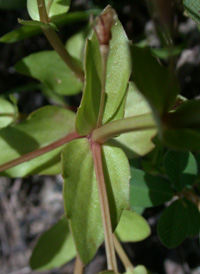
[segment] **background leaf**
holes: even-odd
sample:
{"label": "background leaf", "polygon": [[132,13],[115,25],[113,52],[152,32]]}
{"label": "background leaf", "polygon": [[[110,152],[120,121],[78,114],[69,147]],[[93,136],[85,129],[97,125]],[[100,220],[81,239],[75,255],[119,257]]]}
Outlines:
{"label": "background leaf", "polygon": [[[52,1],[52,6],[51,4],[50,10],[48,14],[50,19],[53,21],[54,17],[56,17],[65,14],[69,10],[70,4],[70,0],[56,0]],[[38,10],[37,1],[29,0],[27,0],[27,6],[28,12],[31,18],[34,20],[40,21],[39,16]],[[46,6],[47,7],[49,0],[45,0]]]}
{"label": "background leaf", "polygon": [[173,248],[177,246],[184,240],[187,235],[189,227],[189,215],[187,207],[185,203],[181,200],[177,200],[171,204],[163,213],[160,218],[157,229],[158,229],[158,234],[161,241],[165,246],[169,248]]}
{"label": "background leaf", "polygon": [[[154,143],[152,142],[152,138],[156,135],[157,131],[157,130],[152,129],[154,130],[146,130],[122,134],[118,137],[113,139],[115,144],[120,146],[126,153],[129,159],[139,155],[142,156],[149,152],[150,151],[155,147]],[[147,101],[144,97],[138,90],[135,85],[131,82],[130,81],[126,102],[125,109],[125,113],[124,117],[126,118],[148,113],[151,113],[152,111]]]}
{"label": "background leaf", "polygon": [[[14,126],[10,126],[0,130],[0,145],[1,149],[0,160],[0,164],[2,164],[17,158],[20,156],[56,141],[69,133],[74,132],[74,120],[75,116],[74,113],[66,109],[53,106],[46,106],[34,112],[24,121]],[[12,177],[21,177],[33,174],[59,174],[61,170],[60,163],[60,156],[62,147],[53,150],[30,161],[25,162],[19,165],[5,171],[0,174]]]}
{"label": "background leaf", "polygon": [[177,191],[181,191],[184,187],[190,187],[195,181],[195,179],[198,173],[197,164],[195,159],[191,152],[186,152],[169,150],[166,154],[164,159],[164,163],[165,169],[170,180],[173,186]]}
{"label": "background leaf", "polygon": [[136,242],[141,241],[148,237],[149,236],[151,232],[150,228],[148,224],[144,218],[138,214],[132,211],[124,210],[120,219],[120,221],[115,231],[120,241],[127,242]]}
{"label": "background leaf", "polygon": [[186,12],[192,19],[198,23],[200,23],[200,16],[199,12],[200,8],[200,2],[197,0],[192,0],[194,1],[188,0],[183,0],[183,4],[185,8]]}
{"label": "background leaf", "polygon": [[[92,153],[88,139],[83,138],[72,141],[63,148],[62,158],[64,185],[64,191],[63,189],[65,211],[69,220],[77,250],[82,261],[86,264],[93,258],[98,248],[102,244],[104,237],[99,202],[99,198],[95,173],[94,169]],[[129,166],[125,155],[120,149],[107,146],[103,146],[103,157],[104,171],[107,190],[111,214],[113,229],[114,230],[118,223],[123,209],[128,207],[129,201]]]}
{"label": "background leaf", "polygon": [[5,0],[7,1],[3,0],[0,0],[0,9],[5,9],[5,10],[10,9],[14,9],[23,8],[21,7],[25,6],[26,0]]}
{"label": "background leaf", "polygon": [[76,256],[76,252],[75,248],[66,217],[64,217],[48,230],[42,234],[37,243],[33,251],[32,255],[30,259],[30,265],[33,270],[41,271],[50,269],[60,267],[71,260]]}
{"label": "background leaf", "polygon": [[80,80],[78,80],[74,74],[68,67],[55,51],[44,51],[42,52],[34,53],[24,58],[15,65],[15,69],[20,73],[34,78],[38,80],[47,85],[47,87],[59,94],[66,95],[72,95],[76,94],[82,90],[82,84]]}
{"label": "background leaf", "polygon": [[135,206],[144,207],[150,207],[159,205],[164,203],[172,198],[174,193],[173,192],[168,182],[168,181],[163,178],[155,176],[148,174],[141,170],[131,168],[131,178],[130,193],[130,197],[131,207]]}
{"label": "background leaf", "polygon": [[177,81],[174,76],[170,70],[160,65],[157,60],[153,57],[149,48],[142,48],[135,46],[131,46],[132,61],[133,73],[133,79],[140,92],[146,97],[153,109],[157,113],[161,114],[165,112],[170,109],[174,102],[179,91],[178,85]]}
{"label": "background leaf", "polygon": [[[106,98],[105,109],[103,117],[103,124],[113,120],[119,119],[123,117],[123,111],[119,111],[120,107],[124,100],[127,87],[127,83],[130,76],[130,68],[128,44],[128,39],[120,22],[118,19],[112,28],[112,39],[110,43],[110,49],[107,68],[106,89]],[[87,134],[96,127],[99,110],[101,91],[101,86],[102,70],[101,57],[99,49],[99,43],[94,32],[92,36],[87,42],[85,60],[86,81],[82,101],[77,113],[76,126],[77,132],[80,134]],[[109,8],[108,6],[104,11]]]}
{"label": "background leaf", "polygon": [[16,112],[15,106],[7,100],[0,98],[0,128],[2,128],[7,126],[13,122],[15,120]]}

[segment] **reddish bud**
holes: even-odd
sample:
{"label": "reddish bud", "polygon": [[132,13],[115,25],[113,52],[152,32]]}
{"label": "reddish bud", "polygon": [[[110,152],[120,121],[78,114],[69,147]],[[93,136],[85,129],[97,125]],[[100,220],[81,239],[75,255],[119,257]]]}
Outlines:
{"label": "reddish bud", "polygon": [[100,45],[109,45],[109,41],[111,40],[111,30],[112,26],[116,20],[117,16],[114,10],[110,7],[108,7],[101,15],[97,17],[96,21],[95,28],[94,28],[98,38]]}

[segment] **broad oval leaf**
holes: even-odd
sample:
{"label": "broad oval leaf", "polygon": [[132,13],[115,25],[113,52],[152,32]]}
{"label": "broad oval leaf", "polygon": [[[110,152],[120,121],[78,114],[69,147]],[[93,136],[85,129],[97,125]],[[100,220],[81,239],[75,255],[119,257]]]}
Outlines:
{"label": "broad oval leaf", "polygon": [[[49,17],[53,22],[54,17],[57,17],[64,14],[69,10],[70,4],[70,0],[53,0],[55,1],[49,0],[44,0],[46,5],[47,11]],[[34,20],[40,21],[37,2],[36,0],[27,0],[27,6],[28,12],[31,18]],[[48,4],[51,3],[50,5]]]}
{"label": "broad oval leaf", "polygon": [[[93,161],[92,153],[89,140],[85,138],[72,141],[65,146],[62,153],[62,172],[64,180],[64,188],[63,192],[65,212],[68,218],[77,250],[80,257],[84,264],[87,264],[94,256],[97,250],[102,243],[104,238],[100,208],[98,191]],[[127,159],[125,155],[121,149],[106,145],[102,147],[103,153],[103,159],[104,173],[107,191],[111,214],[111,218],[113,229],[114,230],[117,225],[123,209],[128,207],[129,203],[129,167]]]}
{"label": "broad oval leaf", "polygon": [[198,172],[197,164],[194,156],[190,152],[180,151],[169,150],[166,154],[164,159],[164,163],[165,169],[170,180],[173,186],[177,191],[181,191],[183,188],[187,187],[191,187],[194,182]]}
{"label": "broad oval leaf", "polygon": [[57,223],[48,230],[42,234],[37,243],[33,251],[32,255],[30,259],[30,265],[33,270],[41,271],[60,267],[71,260],[76,256],[76,251],[72,236],[71,236],[68,224],[66,217],[62,217]]}
{"label": "broad oval leaf", "polygon": [[115,231],[120,241],[127,242],[136,242],[141,241],[148,237],[150,235],[151,231],[149,226],[147,222],[143,217],[136,213],[132,211],[124,210],[121,217],[118,225]]}
{"label": "broad oval leaf", "polygon": [[[119,111],[121,104],[123,103],[127,87],[128,80],[130,76],[130,61],[128,43],[128,39],[120,22],[118,19],[112,28],[112,38],[110,42],[110,49],[107,66],[106,89],[106,97],[105,108],[103,118],[103,124],[113,120],[123,118],[123,111]],[[77,113],[76,124],[77,132],[82,135],[90,133],[96,126],[98,117],[101,93],[102,71],[101,54],[100,56],[99,43],[95,33],[93,33],[92,37],[87,41],[85,59],[85,63],[86,81],[82,101]],[[112,7],[108,7],[103,12],[103,13]]]}
{"label": "broad oval leaf", "polygon": [[68,67],[55,51],[44,51],[42,52],[34,53],[24,58],[15,65],[15,69],[20,73],[34,78],[40,81],[45,84],[49,88],[59,94],[66,95],[72,95],[76,94],[82,90],[82,84],[80,80],[78,80],[74,74]]}
{"label": "broad oval leaf", "polygon": [[130,197],[131,207],[137,206],[142,207],[148,207],[157,206],[163,204],[167,201],[168,201],[173,197],[174,193],[169,184],[168,181],[163,178],[145,173],[144,171],[132,168],[131,169],[131,177],[132,175],[130,189],[131,192]]}
{"label": "broad oval leaf", "polygon": [[199,12],[200,8],[200,2],[197,0],[183,0],[183,4],[186,12],[188,16],[189,16],[195,21],[198,23],[200,23],[200,16]]}
{"label": "broad oval leaf", "polygon": [[15,120],[16,112],[15,106],[7,100],[0,98],[0,128],[2,128],[7,126],[13,122]]}
{"label": "broad oval leaf", "polygon": [[[153,137],[156,135],[157,131],[156,129],[147,129],[149,130],[144,130],[140,131],[121,134],[119,137],[112,139],[117,143],[115,144],[120,146],[126,153],[128,157],[128,158],[132,158],[139,155],[139,156],[143,156],[144,155],[150,151],[155,147],[154,143],[152,141]],[[134,84],[130,82],[126,101],[125,109],[125,113],[124,117],[126,118],[148,113],[152,113],[152,111],[147,101],[141,93],[139,92]]]}
{"label": "broad oval leaf", "polygon": [[177,200],[174,202],[167,208],[165,210],[161,216],[157,228],[159,237],[161,241],[165,246],[169,248],[173,248],[179,245],[186,237],[188,233],[189,227],[189,215],[186,203],[181,200]]}
{"label": "broad oval leaf", "polygon": [[[34,112],[24,121],[14,126],[7,127],[0,130],[0,145],[1,149],[0,160],[0,165],[19,157],[25,154],[50,144],[56,141],[74,131],[74,119],[75,117],[74,113],[66,109],[53,106],[46,106]],[[12,177],[21,177],[33,174],[59,174],[61,170],[60,167],[60,155],[62,147],[59,147],[51,151],[32,160],[23,163],[7,170],[0,174]]]}

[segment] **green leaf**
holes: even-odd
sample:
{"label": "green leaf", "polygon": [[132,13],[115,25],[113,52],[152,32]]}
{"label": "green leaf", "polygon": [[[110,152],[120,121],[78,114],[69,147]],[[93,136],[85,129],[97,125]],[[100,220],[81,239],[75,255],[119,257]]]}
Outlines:
{"label": "green leaf", "polygon": [[133,274],[148,274],[148,272],[146,268],[144,268],[146,267],[142,265],[138,265],[138,266],[134,268]]}
{"label": "green leaf", "polygon": [[44,51],[42,52],[35,53],[26,57],[20,61],[15,65],[16,70],[20,73],[34,78],[40,81],[45,84],[49,88],[53,90],[57,93],[63,95],[72,95],[76,94],[82,90],[82,84],[80,80],[78,80],[74,74],[68,67],[55,51]]}
{"label": "green leaf", "polygon": [[164,163],[165,169],[170,180],[173,186],[177,191],[181,191],[182,189],[186,187],[190,187],[195,181],[195,179],[198,173],[197,164],[194,156],[189,152],[177,151],[169,150],[166,154],[164,159]]}
{"label": "green leaf", "polygon": [[158,229],[158,234],[161,241],[165,246],[169,248],[173,248],[179,245],[186,237],[188,233],[189,225],[189,215],[188,211],[187,206],[182,200],[177,200],[171,204],[163,213],[160,218],[157,229]]}
{"label": "green leaf", "polygon": [[0,98],[0,128],[6,127],[7,126],[13,122],[14,122],[16,115],[16,111],[15,106],[8,101],[4,99]]}
{"label": "green leaf", "polygon": [[[55,142],[59,139],[74,131],[74,122],[75,114],[66,109],[53,106],[46,106],[34,112],[24,121],[14,126],[10,126],[0,130],[0,145],[1,149],[0,160],[0,164],[2,164],[17,158],[20,156]],[[60,155],[62,147],[59,147],[53,150],[30,161],[25,162],[19,165],[5,171],[0,174],[12,177],[21,177],[33,174],[59,174],[61,169],[60,166]]]}
{"label": "green leaf", "polygon": [[160,65],[157,60],[153,57],[149,48],[142,48],[135,46],[131,46],[132,59],[133,75],[133,79],[136,85],[140,91],[146,98],[149,102],[155,112],[156,113],[161,114],[165,112],[170,109],[175,101],[176,97],[179,92],[178,83],[174,76],[170,70]]}
{"label": "green leaf", "polygon": [[83,61],[84,59],[84,51],[87,37],[88,37],[89,32],[88,28],[84,28],[84,29],[75,34],[68,39],[65,46],[70,54],[70,55],[79,60]]}
{"label": "green leaf", "polygon": [[3,0],[0,0],[0,9],[5,9],[5,10],[10,9],[14,9],[23,8],[21,7],[25,6],[25,4],[26,0],[5,0],[7,1]]}
{"label": "green leaf", "polygon": [[[80,257],[84,264],[87,264],[94,256],[97,250],[102,243],[104,238],[102,222],[99,202],[99,198],[93,160],[90,144],[88,139],[83,138],[72,141],[64,147],[62,155],[62,161],[64,184],[64,191],[63,189],[65,211],[68,218],[77,250]],[[103,148],[103,159],[104,173],[110,209],[112,225],[114,230],[118,223],[123,209],[128,207],[129,201],[129,167],[127,159],[122,150],[106,145]]]}
{"label": "green leaf", "polygon": [[188,16],[189,16],[195,21],[198,23],[200,23],[200,16],[199,12],[200,10],[200,2],[197,0],[192,0],[194,1],[188,0],[183,0],[183,4],[186,12]]}
{"label": "green leaf", "polygon": [[190,222],[188,232],[188,236],[192,236],[199,235],[200,231],[200,213],[196,205],[190,201],[186,199],[184,199],[184,201],[187,205],[188,210],[189,214],[189,220]]}
{"label": "green leaf", "polygon": [[[129,52],[128,45],[128,39],[120,22],[118,19],[112,28],[112,39],[110,43],[110,49],[107,66],[106,89],[106,97],[105,108],[103,118],[103,124],[118,119],[123,118],[123,111],[119,111],[120,107],[124,100],[128,81],[130,74]],[[90,133],[96,126],[98,117],[101,93],[102,66],[98,40],[94,32],[92,36],[88,41],[87,40],[85,61],[86,81],[82,101],[77,113],[76,126],[77,132],[84,135]],[[109,7],[108,7],[102,12],[105,12]]]}
{"label": "green leaf", "polygon": [[[146,130],[134,132],[127,133],[123,134],[118,137],[114,139],[115,144],[120,146],[126,153],[129,158],[132,158],[136,156],[142,156],[152,150],[155,146],[152,141],[153,137],[157,134],[157,130],[153,129],[151,130]],[[130,117],[131,117],[152,112],[150,107],[148,103],[144,97],[137,89],[134,84],[130,82],[126,101],[125,110],[125,118]]]}
{"label": "green leaf", "polygon": [[71,260],[76,256],[76,252],[72,237],[69,228],[67,218],[63,217],[53,226],[48,230],[42,234],[37,243],[33,251],[32,255],[30,259],[30,265],[33,270],[41,271],[60,267]]}
{"label": "green leaf", "polygon": [[31,20],[25,20],[18,18],[18,22],[23,25],[28,26],[36,27],[51,28],[57,31],[58,31],[58,30],[55,24],[51,23],[47,24],[39,21]]}
{"label": "green leaf", "polygon": [[144,172],[144,171],[131,168],[131,177],[132,175],[130,189],[131,192],[130,197],[131,207],[133,206],[146,207],[150,207],[160,205],[168,201],[172,198],[174,193],[173,192],[167,180],[164,179],[164,178],[153,176]]}
{"label": "green leaf", "polygon": [[[53,2],[52,3],[49,10],[48,14],[49,18],[53,21],[55,17],[57,17],[64,14],[69,10],[70,4],[70,0],[55,0],[50,2]],[[39,16],[38,9],[37,1],[29,0],[27,0],[27,6],[28,12],[30,16],[33,20],[39,21],[40,20]],[[45,0],[46,6],[47,8],[49,0]],[[48,12],[48,7],[47,10]]]}
{"label": "green leaf", "polygon": [[[27,26],[23,26],[4,35],[0,38],[0,42],[5,43],[14,43],[28,38],[38,34],[42,32],[40,27]],[[58,26],[62,26],[67,24],[71,24],[75,22],[80,22],[86,20],[87,22],[91,14],[95,15],[99,14],[99,10],[97,9],[91,9],[91,10],[76,12],[71,12],[68,14],[64,15],[61,17],[55,18],[54,23]]]}
{"label": "green leaf", "polygon": [[120,221],[115,231],[120,241],[125,242],[136,242],[141,241],[148,237],[149,236],[151,232],[150,228],[148,224],[144,218],[138,214],[132,211],[124,210],[121,217]]}

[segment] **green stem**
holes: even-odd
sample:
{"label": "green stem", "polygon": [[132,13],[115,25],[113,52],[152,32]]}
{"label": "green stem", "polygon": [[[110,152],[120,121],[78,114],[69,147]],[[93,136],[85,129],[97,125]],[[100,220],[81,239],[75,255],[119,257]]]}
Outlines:
{"label": "green stem", "polygon": [[117,267],[116,256],[114,247],[113,236],[111,220],[108,200],[106,187],[104,177],[102,161],[101,149],[101,145],[97,143],[92,142],[91,145],[93,156],[95,170],[99,195],[101,211],[103,225],[105,241],[106,253],[108,266],[108,270],[112,270],[116,273],[118,272]]}
{"label": "green stem", "polygon": [[84,267],[83,264],[78,255],[77,256],[75,262],[74,270],[74,274],[83,274]]}
{"label": "green stem", "polygon": [[92,134],[92,141],[100,143],[104,143],[105,142],[109,139],[116,136],[121,134],[124,133],[135,131],[147,130],[152,129],[156,129],[156,124],[153,117],[151,113],[147,113],[149,114],[144,114],[132,117],[130,117],[119,120],[114,121],[104,125],[101,127],[94,130]]}
{"label": "green stem", "polygon": [[40,21],[47,24],[49,23],[49,20],[46,8],[45,1],[43,0],[37,0],[38,8],[39,15],[40,17]]}
{"label": "green stem", "polygon": [[100,49],[102,62],[102,87],[101,94],[100,105],[98,117],[97,124],[97,128],[101,127],[102,123],[103,114],[104,110],[105,100],[105,93],[106,81],[107,63],[109,51],[109,46],[107,45],[100,45]]}
{"label": "green stem", "polygon": [[[73,71],[77,78],[81,80],[82,81],[84,81],[84,73],[83,71],[76,62],[70,55],[63,44],[61,40],[55,31],[51,28],[43,28],[42,26],[42,30],[44,34],[53,48],[59,55],[71,70]],[[40,17],[40,21],[44,23],[48,24],[49,19],[47,13],[46,7],[44,1],[45,0],[37,0],[38,4],[38,9]]]}
{"label": "green stem", "polygon": [[44,147],[37,149],[22,156],[15,159],[4,164],[0,165],[0,172],[1,172],[15,166],[27,161],[31,160],[50,151],[71,141],[72,140],[83,137],[81,136],[80,136],[75,132],[73,132],[54,142]]}
{"label": "green stem", "polygon": [[116,235],[114,233],[113,235],[114,241],[114,245],[117,253],[125,268],[126,272],[132,272],[134,271],[134,267],[133,265],[126,254],[119,241]]}
{"label": "green stem", "polygon": [[53,0],[49,0],[47,6],[46,11],[47,9],[47,14],[49,15],[50,10]]}

